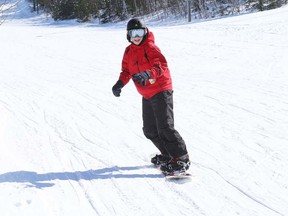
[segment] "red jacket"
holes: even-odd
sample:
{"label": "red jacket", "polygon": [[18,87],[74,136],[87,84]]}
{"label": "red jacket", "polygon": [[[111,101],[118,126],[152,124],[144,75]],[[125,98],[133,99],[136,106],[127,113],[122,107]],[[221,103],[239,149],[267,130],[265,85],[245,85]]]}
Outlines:
{"label": "red jacket", "polygon": [[141,72],[146,71],[150,71],[151,77],[145,86],[143,86],[134,82],[135,85],[138,91],[144,98],[148,99],[160,92],[167,90],[172,90],[172,82],[169,69],[165,58],[158,47],[154,44],[154,34],[147,29],[146,39],[138,46],[134,44],[130,44],[126,49],[123,57],[122,64],[122,71],[119,78],[125,86],[128,83],[132,75]]}

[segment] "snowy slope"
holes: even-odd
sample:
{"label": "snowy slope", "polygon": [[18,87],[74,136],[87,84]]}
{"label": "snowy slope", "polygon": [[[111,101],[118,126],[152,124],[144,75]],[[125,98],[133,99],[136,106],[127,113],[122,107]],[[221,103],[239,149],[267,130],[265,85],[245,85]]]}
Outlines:
{"label": "snowy slope", "polygon": [[123,215],[148,215],[269,216],[288,215],[288,134],[288,77],[287,73],[288,41],[288,7],[276,10],[186,25],[156,27],[152,22],[151,29],[155,34],[157,43],[167,57],[174,81],[175,119],[176,127],[186,141],[192,162],[191,169],[194,178],[188,182],[165,180],[149,162],[149,155],[158,151],[142,135],[141,108],[141,99],[131,81],[124,89],[120,98],[112,96],[111,87],[117,81],[124,49],[128,44],[125,37],[125,26],[102,26],[50,23],[29,18],[8,20],[0,28],[0,171],[0,216],[10,216]]}

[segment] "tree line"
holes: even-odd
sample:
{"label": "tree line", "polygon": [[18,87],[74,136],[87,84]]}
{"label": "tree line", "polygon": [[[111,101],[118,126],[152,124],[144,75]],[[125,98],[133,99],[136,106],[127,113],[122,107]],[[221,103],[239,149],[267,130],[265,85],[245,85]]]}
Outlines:
{"label": "tree line", "polygon": [[[187,17],[187,9],[188,5],[191,7],[190,10],[193,19],[211,18],[219,16],[238,14],[249,11],[260,11],[272,9],[280,7],[283,5],[287,4],[287,0],[35,0],[29,0],[33,6],[33,10],[37,11],[42,10],[45,12],[50,14],[55,20],[76,19],[82,22],[91,21],[89,20],[98,19],[102,23],[114,22],[137,16],[157,16],[158,19],[164,19],[172,16],[178,18]],[[188,4],[187,3],[188,1],[192,1]]]}

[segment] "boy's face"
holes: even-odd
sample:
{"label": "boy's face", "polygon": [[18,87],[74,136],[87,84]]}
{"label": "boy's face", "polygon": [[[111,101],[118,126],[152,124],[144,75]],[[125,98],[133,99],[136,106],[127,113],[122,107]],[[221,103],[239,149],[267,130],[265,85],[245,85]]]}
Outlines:
{"label": "boy's face", "polygon": [[133,37],[135,38],[131,38],[131,42],[136,45],[138,45],[142,42],[143,38],[144,37]]}
{"label": "boy's face", "polygon": [[130,39],[130,40],[133,44],[138,45],[142,42],[144,35],[145,37],[146,30],[142,28],[138,29],[134,29],[128,30],[127,34],[129,35]]}

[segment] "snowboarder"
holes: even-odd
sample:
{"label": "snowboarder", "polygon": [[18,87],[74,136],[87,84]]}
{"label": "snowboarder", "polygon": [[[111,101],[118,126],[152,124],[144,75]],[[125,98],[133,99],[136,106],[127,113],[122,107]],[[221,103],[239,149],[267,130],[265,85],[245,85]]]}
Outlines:
{"label": "snowboarder", "polygon": [[132,18],[127,24],[127,39],[131,44],[125,50],[122,62],[122,69],[118,80],[111,90],[116,97],[119,97],[122,89],[128,82],[132,78],[138,91],[142,96],[142,106],[143,128],[144,135],[154,143],[159,150],[161,154],[156,154],[151,160],[152,163],[160,167],[161,171],[166,174],[185,173],[190,164],[189,157],[184,140],[174,127],[173,98],[172,82],[167,62],[164,56],[154,42],[154,34],[148,29],[143,21],[137,18]]}

